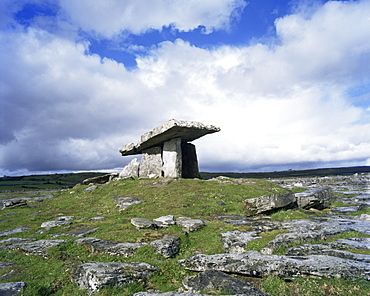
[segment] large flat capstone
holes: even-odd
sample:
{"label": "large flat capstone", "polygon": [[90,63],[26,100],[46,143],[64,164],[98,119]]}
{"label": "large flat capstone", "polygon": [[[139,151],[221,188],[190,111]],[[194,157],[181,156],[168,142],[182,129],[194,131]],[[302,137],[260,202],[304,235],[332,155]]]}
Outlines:
{"label": "large flat capstone", "polygon": [[201,123],[193,121],[187,121],[171,119],[163,124],[144,134],[141,137],[137,144],[131,143],[125,145],[120,149],[120,153],[124,156],[129,155],[141,154],[143,150],[155,146],[160,146],[164,142],[171,139],[176,138],[181,138],[182,142],[190,142],[208,134],[220,131],[220,128],[210,125],[205,125]]}

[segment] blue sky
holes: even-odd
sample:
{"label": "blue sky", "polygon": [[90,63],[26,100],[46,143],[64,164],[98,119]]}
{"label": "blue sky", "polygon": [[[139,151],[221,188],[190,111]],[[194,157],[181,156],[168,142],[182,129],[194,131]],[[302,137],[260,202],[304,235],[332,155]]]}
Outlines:
{"label": "blue sky", "polygon": [[370,1],[268,0],[181,0],[175,1],[155,0],[95,0],[3,0],[0,5],[0,176],[47,172],[94,170],[119,170],[132,159],[120,156],[118,150],[124,144],[137,141],[141,134],[172,118],[197,121],[221,127],[221,132],[195,141],[201,171],[268,171],[336,166],[370,165]]}

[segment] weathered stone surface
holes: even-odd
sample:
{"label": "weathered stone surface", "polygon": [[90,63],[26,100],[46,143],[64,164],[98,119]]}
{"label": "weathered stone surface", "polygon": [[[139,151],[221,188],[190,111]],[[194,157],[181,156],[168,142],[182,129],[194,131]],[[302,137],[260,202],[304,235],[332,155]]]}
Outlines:
{"label": "weathered stone surface", "polygon": [[88,220],[91,221],[95,221],[93,222],[98,221],[102,221],[106,219],[106,217],[102,216],[96,216],[98,217],[93,217]]}
{"label": "weathered stone surface", "polygon": [[357,219],[366,221],[370,222],[370,215],[368,214],[362,214],[358,216]]}
{"label": "weathered stone surface", "polygon": [[8,236],[13,234],[27,231],[31,229],[27,226],[23,226],[19,227],[9,230],[1,232],[0,233],[0,237],[3,237]]}
{"label": "weathered stone surface", "polygon": [[156,240],[152,241],[149,245],[153,246],[156,252],[164,256],[165,258],[169,258],[177,254],[180,248],[180,244],[181,242],[179,237],[172,235],[166,234],[163,238]]}
{"label": "weathered stone surface", "polygon": [[9,239],[2,240],[0,241],[1,247],[0,245],[0,249],[3,249],[9,246],[10,245],[23,242],[35,241],[37,239],[32,239],[16,238],[7,238]]}
{"label": "weathered stone surface", "polygon": [[154,229],[158,227],[154,222],[148,219],[144,218],[132,218],[131,220],[131,224],[135,226],[136,228],[141,229]]}
{"label": "weathered stone surface", "polygon": [[46,228],[48,229],[61,226],[65,226],[71,224],[70,220],[72,220],[76,217],[72,216],[61,216],[52,221],[43,222],[41,225],[42,228]]}
{"label": "weathered stone surface", "polygon": [[295,197],[293,193],[289,193],[285,194],[277,194],[267,195],[256,198],[252,198],[244,200],[244,205],[246,216],[251,216],[276,210],[289,206],[295,202]]}
{"label": "weathered stone surface", "polygon": [[76,244],[79,245],[87,246],[90,252],[95,253],[104,253],[117,256],[120,255],[126,257],[130,257],[134,254],[136,250],[144,245],[147,245],[147,243],[141,243],[121,242],[117,242],[109,240],[105,240],[92,237],[88,237],[86,238],[82,238],[75,241]]}
{"label": "weathered stone surface", "polygon": [[23,199],[11,199],[3,201],[3,209],[6,208],[22,206],[26,206],[27,205],[27,201]]}
{"label": "weathered stone surface", "polygon": [[146,202],[135,197],[126,197],[112,196],[115,200],[116,205],[119,207],[119,211],[123,211],[124,210],[131,205],[136,204],[140,204],[138,203]]}
{"label": "weathered stone surface", "polygon": [[319,255],[324,255],[338,257],[340,258],[370,263],[370,255],[352,253],[352,252],[340,250],[336,250],[329,245],[325,244],[305,244],[294,247],[287,250],[286,255],[289,256],[296,256]]}
{"label": "weathered stone surface", "polygon": [[158,218],[154,219],[153,220],[154,223],[158,225],[158,227],[168,227],[175,224],[176,222],[174,220],[174,215],[165,215],[167,216],[162,216]]}
{"label": "weathered stone surface", "polygon": [[83,184],[87,185],[91,183],[96,184],[103,184],[109,182],[113,179],[117,177],[119,175],[116,173],[109,173],[111,174],[107,174],[100,176],[89,178],[82,181]]}
{"label": "weathered stone surface", "polygon": [[257,289],[250,284],[237,279],[220,271],[214,270],[208,270],[197,274],[197,275],[185,278],[182,283],[186,292],[194,293],[198,293],[211,292],[211,293],[220,292],[229,294],[234,295],[239,295],[241,294],[251,296],[267,296],[271,294],[269,294]]}
{"label": "weathered stone surface", "polygon": [[40,240],[32,242],[20,243],[12,244],[8,246],[7,247],[7,248],[12,249],[21,250],[27,254],[36,255],[43,255],[47,254],[46,249],[55,246],[59,245],[70,240],[60,239],[58,240]]}
{"label": "weathered stone surface", "polygon": [[178,217],[176,220],[177,225],[179,225],[182,229],[184,231],[189,232],[193,232],[198,230],[202,228],[206,225],[205,222],[199,219],[197,219],[186,217]]}
{"label": "weathered stone surface", "polygon": [[73,231],[73,232],[58,234],[56,234],[50,235],[54,237],[59,236],[68,235],[74,237],[80,238],[92,233],[99,229],[98,227],[94,228],[89,228],[83,227],[85,228],[80,228]]}
{"label": "weathered stone surface", "polygon": [[114,285],[121,286],[132,282],[145,283],[153,273],[161,271],[160,269],[154,266],[141,262],[122,263],[116,262],[96,262],[92,263],[86,263],[75,266],[72,275],[72,279],[79,285],[80,289],[88,289],[90,293],[98,292],[103,286]]}
{"label": "weathered stone surface", "polygon": [[97,189],[99,187],[95,185],[93,185],[89,187],[84,190],[85,193],[88,193],[92,191]]}
{"label": "weathered stone surface", "polygon": [[139,167],[140,163],[138,162],[137,158],[133,158],[130,163],[124,167],[122,171],[119,174],[118,178],[121,179],[138,178],[139,176]]}
{"label": "weathered stone surface", "polygon": [[132,155],[140,153],[144,150],[151,147],[158,145],[168,140],[179,137],[181,138],[183,142],[190,142],[207,134],[208,134],[220,131],[220,129],[216,127],[209,125],[205,125],[198,122],[190,121],[184,121],[172,119],[165,123],[142,135],[140,141],[136,145],[132,143],[123,146],[120,150],[122,155]]}
{"label": "weathered stone surface", "polygon": [[257,239],[262,238],[257,231],[242,232],[238,230],[233,230],[235,231],[229,231],[225,233],[221,233],[220,236],[224,249],[227,253],[237,254],[244,253],[245,251],[245,247],[249,241]]}
{"label": "weathered stone surface", "polygon": [[314,208],[315,209],[321,210],[328,207],[333,196],[332,191],[330,188],[323,188],[319,189],[313,189],[298,193],[295,194],[296,202],[299,208],[308,209]]}
{"label": "weathered stone surface", "polygon": [[3,269],[14,264],[15,263],[8,262],[4,262],[0,261],[0,269]]}
{"label": "weathered stone surface", "polygon": [[366,263],[352,260],[347,260],[340,258],[330,256],[316,255],[293,257],[278,255],[263,255],[256,251],[249,251],[242,254],[226,254],[206,255],[200,254],[192,256],[190,258],[178,261],[180,264],[187,269],[195,271],[217,270],[229,273],[242,274],[249,276],[264,277],[274,275],[287,279],[299,277],[309,277],[313,276],[317,277],[340,278],[362,278],[370,281],[370,265]]}
{"label": "weathered stone surface", "polygon": [[139,178],[157,178],[162,176],[162,151],[161,147],[150,147],[152,148],[145,149],[142,153],[142,158],[139,167]]}
{"label": "weathered stone surface", "polygon": [[21,292],[24,287],[26,287],[26,283],[22,282],[13,282],[9,283],[6,283],[0,284],[0,295],[3,296],[13,296],[20,295]]}
{"label": "weathered stone surface", "polygon": [[182,146],[182,178],[200,178],[198,163],[195,145],[188,143],[183,142],[181,148]]}
{"label": "weathered stone surface", "polygon": [[162,170],[163,168],[163,176],[165,177],[174,178],[178,178],[182,177],[182,157],[181,142],[181,138],[174,138],[172,139],[164,142],[163,145],[163,154],[162,152],[163,165]]}

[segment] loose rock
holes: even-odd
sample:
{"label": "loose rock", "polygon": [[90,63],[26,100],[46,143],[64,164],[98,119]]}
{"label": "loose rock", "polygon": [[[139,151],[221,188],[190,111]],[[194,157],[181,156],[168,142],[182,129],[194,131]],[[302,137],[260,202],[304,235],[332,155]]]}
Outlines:
{"label": "loose rock", "polygon": [[312,209],[310,208],[321,210],[328,207],[332,198],[333,194],[331,189],[329,188],[321,188],[319,189],[313,189],[298,193],[295,194],[296,202],[299,208],[308,209]]}
{"label": "loose rock", "polygon": [[59,245],[62,243],[69,241],[70,240],[66,240],[60,239],[58,240],[40,240],[32,242],[22,243],[10,244],[12,245],[7,246],[7,248],[15,250],[21,250],[27,254],[36,255],[45,255],[47,254],[46,249],[55,246]]}
{"label": "loose rock", "polygon": [[139,199],[135,197],[124,197],[112,196],[114,199],[116,204],[119,208],[119,211],[123,211],[124,210],[131,205],[137,204],[145,202],[145,201]]}
{"label": "loose rock", "polygon": [[132,218],[131,220],[131,224],[135,226],[136,228],[141,229],[154,229],[158,228],[157,224],[156,224],[148,219],[144,218]]}
{"label": "loose rock", "polygon": [[0,295],[5,296],[13,296],[20,295],[21,291],[25,286],[26,288],[26,283],[22,282],[10,282],[12,283],[8,283],[0,284]]}
{"label": "loose rock", "polygon": [[211,293],[220,292],[233,295],[240,294],[251,296],[266,296],[271,295],[257,289],[250,284],[239,280],[231,276],[219,271],[215,270],[208,270],[197,274],[197,275],[185,278],[182,283],[186,292],[195,293],[200,293],[209,292]]}
{"label": "loose rock", "polygon": [[244,253],[245,251],[245,247],[249,241],[257,239],[262,238],[257,231],[242,232],[238,230],[234,230],[236,231],[229,231],[225,233],[221,233],[220,236],[224,249],[227,253],[237,254]]}
{"label": "loose rock", "polygon": [[160,269],[154,266],[141,262],[122,263],[116,262],[109,262],[105,263],[96,262],[94,263],[86,263],[75,266],[72,275],[72,279],[79,285],[80,289],[88,289],[90,293],[98,292],[103,286],[114,285],[121,286],[132,282],[145,283],[153,273],[161,271]]}
{"label": "loose rock", "polygon": [[267,195],[256,198],[252,198],[244,200],[244,207],[246,216],[250,216],[257,215],[262,213],[266,213],[291,206],[295,201],[295,197],[293,193],[289,193],[285,194],[277,194]]}
{"label": "loose rock", "polygon": [[0,233],[0,237],[3,237],[8,236],[13,234],[27,231],[31,229],[27,226],[23,226],[19,227],[9,230],[1,232]]}
{"label": "loose rock", "polygon": [[149,245],[153,246],[156,252],[162,254],[165,258],[169,258],[177,254],[180,248],[180,238],[176,236],[167,234],[162,238],[157,240],[152,241]]}
{"label": "loose rock", "polygon": [[167,216],[162,216],[158,218],[154,219],[153,220],[154,223],[158,225],[158,227],[168,227],[175,224],[176,222],[174,220],[174,215],[165,215]]}
{"label": "loose rock", "polygon": [[178,217],[176,220],[177,225],[179,225],[182,229],[184,231],[189,232],[193,232],[198,230],[202,228],[206,225],[203,220],[186,217]]}
{"label": "loose rock", "polygon": [[95,185],[93,185],[85,189],[84,190],[85,193],[88,193],[92,191],[97,189],[99,187]]}

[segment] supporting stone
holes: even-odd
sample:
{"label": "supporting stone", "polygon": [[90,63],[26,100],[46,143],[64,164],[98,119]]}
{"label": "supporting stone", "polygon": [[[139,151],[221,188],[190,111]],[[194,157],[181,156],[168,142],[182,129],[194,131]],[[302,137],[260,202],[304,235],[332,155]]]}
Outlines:
{"label": "supporting stone", "polygon": [[163,175],[164,177],[175,178],[181,178],[182,176],[182,155],[181,142],[181,138],[177,137],[179,138],[174,138],[163,143],[163,152],[162,156],[163,162]]}
{"label": "supporting stone", "polygon": [[142,159],[139,168],[139,178],[154,178],[161,177],[162,175],[162,151],[161,147],[155,146],[156,147],[149,148],[143,151],[142,155]]}
{"label": "supporting stone", "polygon": [[199,172],[198,163],[195,145],[189,143],[183,142],[181,146],[182,148],[182,177],[185,178],[198,178],[200,177]]}

